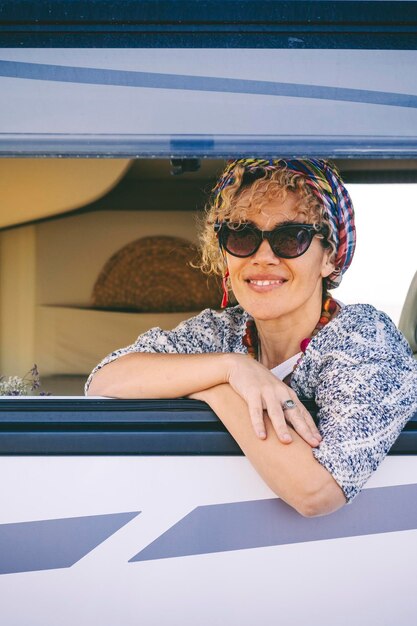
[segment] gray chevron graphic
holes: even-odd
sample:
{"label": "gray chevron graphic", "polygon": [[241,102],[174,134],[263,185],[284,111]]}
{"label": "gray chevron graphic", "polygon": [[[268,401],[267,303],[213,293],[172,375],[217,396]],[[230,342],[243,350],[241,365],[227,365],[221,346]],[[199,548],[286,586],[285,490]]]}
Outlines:
{"label": "gray chevron graphic", "polygon": [[139,514],[139,512],[121,513],[14,523],[0,525],[0,574],[5,574],[70,567]]}
{"label": "gray chevron graphic", "polygon": [[287,544],[417,529],[417,483],[398,486],[366,489],[350,504],[328,516],[313,518],[304,518],[280,499],[270,499],[202,506],[196,508],[154,541],[134,556],[129,562],[135,562],[184,556],[204,554]]}

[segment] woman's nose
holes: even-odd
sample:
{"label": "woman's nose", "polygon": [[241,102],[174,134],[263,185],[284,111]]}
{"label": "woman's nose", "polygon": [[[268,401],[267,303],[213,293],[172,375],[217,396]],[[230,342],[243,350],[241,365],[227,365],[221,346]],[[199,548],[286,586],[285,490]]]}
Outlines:
{"label": "woman's nose", "polygon": [[265,238],[256,252],[252,258],[253,262],[258,262],[279,263],[280,259],[274,253],[268,241]]}

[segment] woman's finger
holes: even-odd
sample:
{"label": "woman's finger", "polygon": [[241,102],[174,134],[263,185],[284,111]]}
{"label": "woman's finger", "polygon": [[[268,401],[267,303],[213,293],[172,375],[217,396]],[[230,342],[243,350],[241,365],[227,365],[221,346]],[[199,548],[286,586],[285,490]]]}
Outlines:
{"label": "woman's finger", "polygon": [[285,408],[284,412],[286,420],[291,424],[296,432],[308,443],[314,447],[320,444],[320,438],[315,433],[315,428],[313,430],[305,414],[304,407],[302,408],[300,402],[293,402],[294,406]]}
{"label": "woman's finger", "polygon": [[252,425],[257,436],[261,439],[266,439],[266,431],[264,422],[263,413],[262,403],[260,397],[256,400],[248,400],[248,408]]}
{"label": "woman's finger", "polygon": [[[315,438],[320,442],[322,438],[312,417],[309,412],[298,398],[298,397],[292,389],[289,390],[290,397],[297,406],[299,410],[299,414],[304,420],[307,425]],[[291,410],[287,412],[291,414]]]}
{"label": "woman's finger", "polygon": [[287,399],[277,398],[277,402],[281,402],[281,407],[286,421],[293,426],[294,430],[311,446],[317,446],[320,442],[321,438],[316,433],[316,428],[313,420],[292,389],[288,388],[286,392],[288,394]]}
{"label": "woman's finger", "polygon": [[277,400],[275,393],[269,390],[265,390],[263,394],[265,408],[267,412],[278,438],[284,443],[289,443],[293,440],[286,422],[284,413],[279,400]]}

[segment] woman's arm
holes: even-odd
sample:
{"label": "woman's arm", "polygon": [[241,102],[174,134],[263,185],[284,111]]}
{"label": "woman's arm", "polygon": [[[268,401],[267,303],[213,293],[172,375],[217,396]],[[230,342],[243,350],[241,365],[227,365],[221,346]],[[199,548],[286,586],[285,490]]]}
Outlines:
{"label": "woman's arm", "polygon": [[268,417],[266,417],[267,439],[261,440],[256,437],[252,427],[247,404],[227,383],[193,395],[194,398],[203,400],[208,403],[224,424],[257,471],[274,492],[302,515],[308,517],[323,515],[336,511],[347,502],[342,490],[328,471],[313,456],[312,449],[296,432],[292,431],[293,443],[289,446],[280,441]]}
{"label": "woman's arm", "polygon": [[132,352],[117,359],[95,372],[86,395],[96,395],[120,398],[176,398],[185,396],[208,388],[226,382],[228,369],[228,362],[233,355],[226,353],[200,354],[161,354],[137,352]]}
{"label": "woman's arm", "polygon": [[133,352],[118,358],[95,372],[86,394],[123,398],[176,398],[190,395],[227,382],[243,400],[246,405],[254,431],[261,440],[267,437],[262,409],[266,409],[275,431],[282,442],[287,444],[292,442],[292,437],[281,405],[288,399],[292,399],[296,406],[288,412],[287,418],[298,433],[311,446],[317,446],[322,439],[311,416],[292,389],[276,378],[269,370],[246,355],[227,353],[193,354],[189,355],[175,354],[160,354]]}

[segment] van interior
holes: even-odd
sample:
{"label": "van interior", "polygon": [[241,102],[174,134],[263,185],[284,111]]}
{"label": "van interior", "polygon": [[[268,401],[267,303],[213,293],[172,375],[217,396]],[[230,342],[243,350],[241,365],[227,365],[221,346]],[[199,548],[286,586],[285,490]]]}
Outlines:
{"label": "van interior", "polygon": [[[0,160],[2,186],[0,193],[0,374],[4,376],[23,375],[36,363],[41,376],[42,388],[55,396],[82,396],[86,378],[94,366],[112,350],[132,343],[138,335],[153,326],[169,329],[205,308],[188,300],[176,306],[164,295],[166,286],[166,258],[157,257],[167,236],[197,244],[197,227],[212,188],[225,163],[223,159],[140,159],[6,158]],[[397,160],[344,159],[335,161],[347,183],[417,183],[417,160]],[[138,280],[135,304],[108,300],[109,279],[104,290],[106,298],[97,304],[97,288],[114,266],[115,257],[120,260],[122,272],[134,271]],[[417,354],[417,273],[403,307],[399,325]],[[185,270],[176,292],[189,292]],[[141,307],[141,281],[145,280],[148,302]],[[112,275],[110,282],[117,290],[124,281]],[[166,253],[166,246],[164,252],[174,263],[175,251]],[[130,244],[140,241],[133,254]],[[208,279],[201,274],[201,284]]]}

